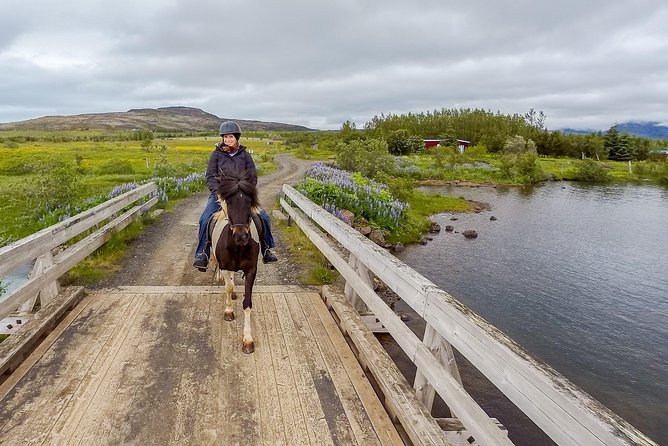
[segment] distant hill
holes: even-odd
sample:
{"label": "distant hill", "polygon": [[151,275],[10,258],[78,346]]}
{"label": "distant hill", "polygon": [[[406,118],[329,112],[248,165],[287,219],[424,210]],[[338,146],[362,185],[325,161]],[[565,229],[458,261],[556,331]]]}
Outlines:
{"label": "distant hill", "polygon": [[[216,131],[222,122],[232,118],[222,118],[197,108],[176,106],[153,109],[133,109],[123,112],[96,113],[65,116],[47,116],[23,121],[8,123],[0,123],[0,130],[87,130],[91,129],[102,130],[122,130],[141,129],[164,132],[203,132]],[[306,127],[282,123],[233,119],[241,125],[243,131],[309,131],[313,130]]]}
{"label": "distant hill", "polygon": [[[641,137],[655,139],[668,139],[668,126],[666,123],[652,122],[627,122],[625,123],[618,124],[614,126],[621,132],[626,132]],[[573,134],[588,134],[597,132],[596,130],[588,129],[578,129],[567,128],[560,130],[564,133]]]}
{"label": "distant hill", "polygon": [[647,138],[658,139],[668,139],[668,126],[664,125],[666,123],[652,122],[626,122],[628,123],[617,124],[616,127],[620,132],[627,132],[631,134]]}

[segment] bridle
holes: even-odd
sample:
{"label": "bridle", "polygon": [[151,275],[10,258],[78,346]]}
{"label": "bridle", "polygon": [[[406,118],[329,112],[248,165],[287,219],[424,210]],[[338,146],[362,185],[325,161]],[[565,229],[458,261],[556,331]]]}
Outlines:
{"label": "bridle", "polygon": [[[247,223],[240,223],[234,224],[231,220],[231,216],[230,218],[229,212],[226,212],[226,217],[228,221],[228,223],[231,229],[240,228],[249,228],[250,230],[250,226],[252,222],[252,215],[250,215]],[[240,194],[243,198],[243,192],[239,191]]]}

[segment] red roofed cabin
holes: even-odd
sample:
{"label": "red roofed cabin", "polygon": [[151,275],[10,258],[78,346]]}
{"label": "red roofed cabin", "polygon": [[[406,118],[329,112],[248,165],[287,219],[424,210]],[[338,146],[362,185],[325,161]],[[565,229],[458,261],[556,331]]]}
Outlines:
{"label": "red roofed cabin", "polygon": [[[439,147],[442,140],[436,139],[424,139],[423,141],[425,149],[429,149],[435,147]],[[470,146],[471,142],[466,140],[457,139],[457,147],[460,153],[463,153],[465,149]]]}

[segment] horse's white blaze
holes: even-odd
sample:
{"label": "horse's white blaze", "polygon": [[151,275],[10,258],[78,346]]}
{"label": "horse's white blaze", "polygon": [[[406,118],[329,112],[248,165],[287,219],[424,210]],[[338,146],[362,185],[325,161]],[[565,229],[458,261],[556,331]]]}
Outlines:
{"label": "horse's white blaze", "polygon": [[243,340],[244,344],[253,342],[251,330],[251,308],[245,308],[244,311],[244,321],[243,336]]}

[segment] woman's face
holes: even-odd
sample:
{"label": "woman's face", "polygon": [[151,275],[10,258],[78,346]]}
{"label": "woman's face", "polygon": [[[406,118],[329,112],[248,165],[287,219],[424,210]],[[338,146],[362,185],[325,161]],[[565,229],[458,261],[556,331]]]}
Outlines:
{"label": "woman's face", "polygon": [[232,134],[225,134],[223,137],[223,141],[226,146],[230,146],[231,147],[235,146],[237,141],[234,135]]}

